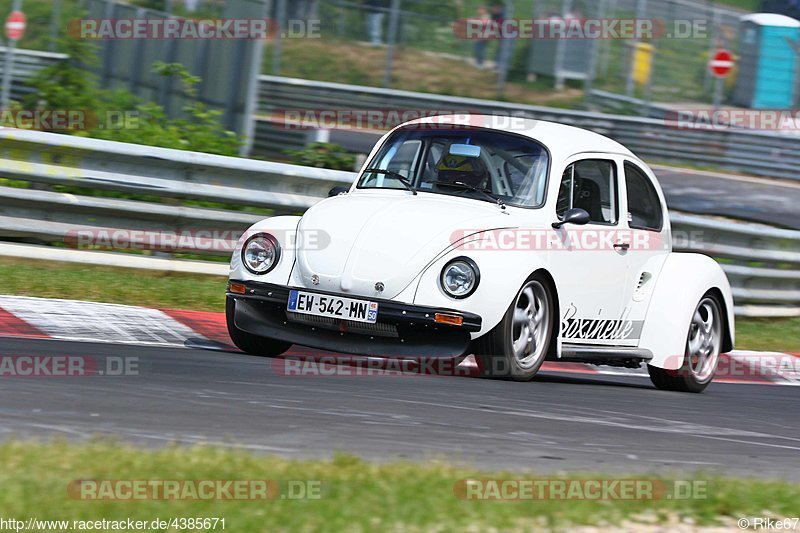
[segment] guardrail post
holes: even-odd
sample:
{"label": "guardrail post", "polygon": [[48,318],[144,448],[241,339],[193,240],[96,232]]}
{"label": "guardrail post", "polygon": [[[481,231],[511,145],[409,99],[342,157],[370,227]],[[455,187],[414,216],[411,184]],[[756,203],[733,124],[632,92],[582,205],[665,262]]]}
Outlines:
{"label": "guardrail post", "polygon": [[[277,0],[276,9],[277,29],[273,44],[272,63],[271,71],[273,75],[280,75],[282,56],[282,33],[283,29],[286,24],[286,0]],[[255,71],[260,73],[260,68]]]}
{"label": "guardrail post", "polygon": [[[248,82],[247,94],[245,105],[243,121],[244,125],[243,138],[243,142],[240,148],[239,155],[243,157],[248,156],[252,150],[256,129],[256,121],[255,114],[259,104],[259,94],[260,76],[264,45],[261,39],[254,46],[252,53],[251,76]],[[267,18],[271,8],[271,0],[263,0],[261,18]],[[202,95],[202,91],[198,91],[198,96]],[[205,80],[206,76],[204,74],[201,79]],[[207,54],[207,47],[205,51]]]}
{"label": "guardrail post", "polygon": [[[2,94],[0,98],[0,102],[3,109],[7,109],[9,105],[11,84],[13,76],[13,70],[17,41],[16,39],[9,39],[6,54],[2,87]],[[21,11],[22,4],[22,0],[14,0],[13,4],[12,11]]]}
{"label": "guardrail post", "polygon": [[[563,71],[563,65],[565,53],[566,41],[565,39],[556,39],[555,65],[554,68],[556,82],[555,85],[556,90],[563,90],[565,82]],[[572,0],[563,0],[562,6],[561,17],[565,20],[574,17],[572,13]]]}
{"label": "guardrail post", "polygon": [[53,0],[53,5],[50,24],[50,41],[48,48],[51,52],[55,52],[57,48],[61,15],[62,0]]}
{"label": "guardrail post", "polygon": [[383,86],[387,88],[391,86],[392,64],[393,63],[394,49],[396,45],[397,34],[400,11],[400,0],[392,0],[390,11],[389,28],[387,39],[387,47],[385,69],[383,82]]}

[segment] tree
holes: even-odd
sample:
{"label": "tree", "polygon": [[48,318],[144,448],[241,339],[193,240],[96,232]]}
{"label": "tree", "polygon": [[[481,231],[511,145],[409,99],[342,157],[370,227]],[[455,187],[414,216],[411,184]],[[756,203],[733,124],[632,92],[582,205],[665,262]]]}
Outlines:
{"label": "tree", "polygon": [[[226,130],[220,119],[222,113],[208,107],[197,99],[196,87],[201,78],[191,75],[182,64],[155,62],[152,70],[162,76],[178,78],[187,102],[180,117],[169,117],[161,105],[151,102],[145,102],[126,90],[100,89],[90,71],[71,59],[43,69],[30,84],[38,91],[26,97],[23,103],[26,109],[80,111],[88,117],[84,122],[87,127],[77,130],[53,130],[57,133],[80,135],[116,141],[204,152],[225,155],[237,155],[241,143],[234,132]],[[90,45],[74,39],[67,39],[64,47],[71,58],[81,57],[84,65],[91,65],[94,55]],[[119,117],[125,117],[120,123]]]}

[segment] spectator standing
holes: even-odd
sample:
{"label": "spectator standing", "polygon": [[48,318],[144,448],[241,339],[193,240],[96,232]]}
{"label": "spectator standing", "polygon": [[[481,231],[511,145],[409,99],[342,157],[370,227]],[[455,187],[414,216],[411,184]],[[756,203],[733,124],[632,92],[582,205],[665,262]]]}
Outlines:
{"label": "spectator standing", "polygon": [[475,63],[478,68],[483,68],[486,54],[486,50],[488,43],[486,33],[492,23],[492,19],[488,10],[482,6],[477,9],[477,16],[468,21],[479,33],[480,37],[476,39],[474,47]]}
{"label": "spectator standing", "polygon": [[[503,0],[493,0],[490,6],[490,15],[492,22],[497,28],[501,28],[506,15],[506,9]],[[501,68],[502,62],[505,58],[507,46],[507,43],[501,34],[497,47],[495,57],[496,68]]]}
{"label": "spectator standing", "polygon": [[371,44],[374,46],[379,46],[384,43],[382,42],[383,23],[385,16],[385,10],[386,4],[385,0],[365,0],[364,4],[367,8],[367,28]]}

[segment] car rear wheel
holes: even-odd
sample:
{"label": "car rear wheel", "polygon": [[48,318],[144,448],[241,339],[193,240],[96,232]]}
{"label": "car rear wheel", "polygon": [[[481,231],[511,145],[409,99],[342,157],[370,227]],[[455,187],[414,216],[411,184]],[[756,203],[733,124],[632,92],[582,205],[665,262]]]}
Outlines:
{"label": "car rear wheel", "polygon": [[524,283],[500,323],[482,338],[478,345],[477,361],[481,375],[485,377],[510,379],[520,381],[528,381],[534,377],[551,349],[553,334],[554,312],[553,294],[547,283],[540,276],[533,276]]}
{"label": "car rear wheel", "polygon": [[658,388],[664,390],[699,393],[703,391],[711,382],[715,374],[722,344],[722,319],[721,308],[716,298],[712,295],[706,294],[698,304],[690,322],[683,363],[680,369],[674,370],[669,370],[648,366],[648,372],[654,385]]}
{"label": "car rear wheel", "polygon": [[237,328],[234,322],[235,300],[230,297],[226,299],[226,319],[229,335],[235,346],[244,352],[254,356],[275,357],[285,352],[291,347],[290,343],[254,335]]}

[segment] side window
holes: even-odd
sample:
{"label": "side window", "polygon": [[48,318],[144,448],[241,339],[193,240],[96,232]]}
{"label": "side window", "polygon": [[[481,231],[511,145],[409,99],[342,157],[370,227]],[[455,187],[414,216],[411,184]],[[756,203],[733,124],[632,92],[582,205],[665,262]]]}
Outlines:
{"label": "side window", "polygon": [[565,211],[570,208],[580,208],[585,210],[589,213],[591,222],[603,224],[614,224],[618,223],[617,182],[614,161],[595,159],[577,161],[567,167],[562,175],[556,207],[557,216],[562,217]]}
{"label": "side window", "polygon": [[648,176],[638,167],[627,161],[624,166],[625,172],[628,207],[628,220],[630,228],[660,231],[663,223],[662,208],[658,195]]}

